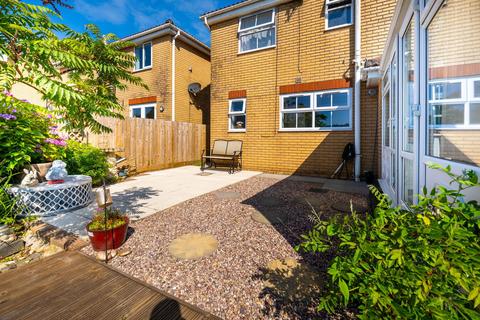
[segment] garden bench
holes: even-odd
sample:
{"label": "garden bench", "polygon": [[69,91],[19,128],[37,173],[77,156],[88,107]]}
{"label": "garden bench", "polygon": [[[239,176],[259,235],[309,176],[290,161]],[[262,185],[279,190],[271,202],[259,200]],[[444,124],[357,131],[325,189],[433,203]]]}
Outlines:
{"label": "garden bench", "polygon": [[214,141],[213,147],[210,151],[210,155],[207,155],[205,150],[203,150],[201,162],[201,171],[204,171],[207,160],[210,162],[210,168],[212,165],[216,167],[224,164],[229,167],[229,173],[231,174],[235,172],[235,168],[239,168],[241,171],[242,165],[242,149],[243,141],[239,140],[223,140],[219,139]]}

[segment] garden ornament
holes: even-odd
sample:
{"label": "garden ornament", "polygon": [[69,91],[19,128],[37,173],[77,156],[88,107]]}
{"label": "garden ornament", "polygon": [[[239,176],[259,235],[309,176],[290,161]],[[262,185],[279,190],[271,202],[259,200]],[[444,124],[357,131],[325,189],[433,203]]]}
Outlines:
{"label": "garden ornament", "polygon": [[66,163],[60,160],[54,160],[51,167],[48,171],[45,177],[49,184],[63,183],[65,178],[69,175],[68,174],[66,168]]}
{"label": "garden ornament", "polygon": [[22,179],[21,184],[23,186],[29,186],[29,187],[38,185],[39,183],[38,177],[38,173],[35,169],[31,170],[24,169],[25,177]]}

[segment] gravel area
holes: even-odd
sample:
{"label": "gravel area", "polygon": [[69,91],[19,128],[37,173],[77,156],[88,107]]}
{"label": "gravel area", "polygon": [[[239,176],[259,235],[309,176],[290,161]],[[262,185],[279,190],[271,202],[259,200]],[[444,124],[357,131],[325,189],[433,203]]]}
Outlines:
{"label": "gravel area", "polygon": [[[268,269],[273,260],[293,259],[308,267],[308,275],[312,269],[321,275],[325,268],[327,256],[302,256],[292,248],[299,243],[299,236],[312,228],[308,217],[312,206],[325,214],[336,213],[331,204],[350,201],[359,206],[367,207],[367,199],[359,195],[323,190],[319,184],[269,178],[260,175],[219,190],[238,194],[239,197],[219,197],[217,191],[192,199],[131,224],[134,231],[123,247],[133,251],[129,256],[116,258],[110,263],[119,269],[222,318],[231,320],[238,319],[309,319],[321,317],[315,311],[315,288],[305,288],[306,297],[291,296],[291,279],[284,284],[277,270]],[[218,249],[209,256],[195,260],[180,260],[171,256],[168,248],[173,239],[188,233],[207,233],[218,239]],[[283,218],[274,220],[271,225],[259,223],[250,216],[259,211],[271,220],[278,214]],[[94,254],[88,246],[82,250]]]}

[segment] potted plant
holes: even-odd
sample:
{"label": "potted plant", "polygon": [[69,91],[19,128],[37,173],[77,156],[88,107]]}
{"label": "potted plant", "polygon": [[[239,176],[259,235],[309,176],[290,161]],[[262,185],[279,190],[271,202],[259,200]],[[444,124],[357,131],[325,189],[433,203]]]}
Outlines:
{"label": "potted plant", "polygon": [[117,209],[106,208],[106,209],[99,208],[98,213],[93,217],[91,221],[86,227],[89,238],[92,246],[95,251],[99,251],[117,249],[125,242],[128,228],[129,220],[128,216],[124,213]]}

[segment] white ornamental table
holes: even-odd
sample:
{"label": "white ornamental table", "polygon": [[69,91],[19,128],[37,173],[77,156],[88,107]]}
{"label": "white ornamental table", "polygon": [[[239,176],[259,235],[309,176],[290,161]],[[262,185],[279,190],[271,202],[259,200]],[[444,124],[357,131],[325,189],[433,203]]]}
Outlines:
{"label": "white ornamental table", "polygon": [[24,186],[14,186],[9,189],[10,193],[18,199],[16,204],[24,215],[30,214],[38,216],[47,216],[84,207],[93,202],[92,184],[92,180],[90,176],[80,175],[70,175],[65,178],[65,182],[60,184],[49,184],[44,182],[32,187]]}

